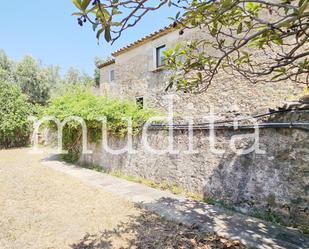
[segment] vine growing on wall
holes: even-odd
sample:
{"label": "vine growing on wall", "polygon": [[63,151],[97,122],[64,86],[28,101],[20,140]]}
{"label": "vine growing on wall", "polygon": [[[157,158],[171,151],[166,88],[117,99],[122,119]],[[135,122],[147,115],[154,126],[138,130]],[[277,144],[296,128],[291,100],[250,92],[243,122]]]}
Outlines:
{"label": "vine growing on wall", "polygon": [[[102,124],[103,123],[97,120],[106,116],[107,126],[107,131],[111,134],[121,137],[126,136],[128,123],[122,118],[131,118],[132,120],[133,135],[137,135],[141,130],[142,125],[152,116],[156,113],[152,110],[148,109],[141,109],[133,102],[125,100],[113,99],[106,96],[98,96],[91,92],[81,87],[77,87],[74,91],[67,91],[64,95],[53,98],[48,106],[44,111],[44,116],[52,116],[59,119],[61,121],[69,117],[76,116],[81,118],[86,122],[90,141],[95,143],[101,139]],[[63,139],[64,148],[69,151],[70,157],[74,154],[73,158],[77,159],[80,152],[81,146],[82,131],[80,123],[73,121],[64,126]]]}

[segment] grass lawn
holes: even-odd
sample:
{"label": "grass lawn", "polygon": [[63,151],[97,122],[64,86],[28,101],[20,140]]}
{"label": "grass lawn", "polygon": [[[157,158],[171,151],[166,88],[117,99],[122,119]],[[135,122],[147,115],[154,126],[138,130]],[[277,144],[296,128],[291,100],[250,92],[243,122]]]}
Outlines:
{"label": "grass lawn", "polygon": [[28,153],[29,149],[4,150],[0,151],[0,249],[36,248],[40,249],[91,248],[203,248],[239,248],[243,248],[224,239],[213,236],[200,234],[193,228],[187,227],[169,222],[150,212],[142,209],[129,202],[97,188],[85,184],[76,179],[42,166],[40,162],[45,155],[34,155]]}

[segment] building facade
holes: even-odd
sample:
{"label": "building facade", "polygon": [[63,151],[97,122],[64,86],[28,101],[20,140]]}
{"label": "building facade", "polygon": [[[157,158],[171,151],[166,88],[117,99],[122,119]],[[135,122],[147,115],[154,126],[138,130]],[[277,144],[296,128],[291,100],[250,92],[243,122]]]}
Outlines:
{"label": "building facade", "polygon": [[226,73],[219,74],[206,92],[199,94],[184,93],[171,90],[166,91],[169,72],[162,67],[162,51],[169,48],[173,48],[177,43],[189,41],[207,36],[204,31],[195,29],[189,30],[185,30],[181,36],[178,29],[170,25],[139,40],[132,43],[125,47],[118,50],[112,54],[112,58],[107,60],[99,66],[100,70],[100,90],[101,94],[108,95],[112,97],[126,98],[135,101],[140,105],[147,107],[155,108],[164,112],[167,111],[167,101],[165,97],[171,94],[175,94],[174,100],[174,111],[176,116],[185,116],[189,115],[202,116],[209,114],[210,107],[213,106],[216,114],[225,116],[229,113],[238,113],[246,115],[250,115],[280,106],[288,100],[292,99],[303,90],[302,86],[290,82],[272,83],[265,83],[253,84],[241,76],[230,75]]}
{"label": "building facade", "polygon": [[[220,155],[214,154],[210,149],[210,139],[208,130],[195,130],[193,147],[199,149],[198,153],[189,154],[184,151],[188,148],[188,131],[174,129],[173,145],[180,151],[177,155],[166,153],[162,155],[151,154],[145,150],[140,136],[135,137],[133,142],[136,154],[124,153],[120,155],[113,155],[105,151],[100,144],[90,144],[89,147],[94,150],[93,155],[85,156],[84,161],[88,163],[101,166],[110,170],[119,170],[128,175],[136,175],[159,182],[166,181],[177,185],[191,192],[203,193],[204,197],[223,201],[249,213],[258,210],[273,210],[282,216],[287,224],[303,227],[307,231],[309,216],[307,205],[308,201],[308,132],[295,129],[282,129],[273,128],[261,130],[259,141],[262,149],[267,153],[261,154],[254,152],[244,155],[238,155],[229,148],[232,136],[237,135],[249,134],[253,131],[245,131],[225,129],[216,132],[216,148],[225,151]],[[238,115],[251,115],[267,112],[269,108],[280,107],[303,91],[303,87],[289,82],[252,84],[242,77],[223,73],[218,76],[206,92],[196,95],[188,93],[172,91],[165,92],[169,72],[162,67],[162,50],[173,47],[178,43],[200,38],[207,35],[200,30],[187,30],[183,35],[179,35],[179,31],[170,26],[145,37],[113,53],[113,58],[106,61],[99,66],[101,75],[100,84],[101,94],[122,99],[126,98],[135,101],[140,105],[166,111],[168,107],[166,97],[171,94],[175,94],[174,103],[175,115],[182,117],[199,117],[209,115],[209,111],[212,106],[216,115],[223,119]],[[166,130],[150,130],[148,141],[154,149],[165,149],[169,141]],[[280,113],[268,121],[275,122],[291,122],[297,120],[308,120],[308,112],[293,111]],[[123,138],[111,137],[109,141],[112,148],[122,148],[127,141]],[[254,139],[246,137],[237,144],[238,149],[246,149],[254,143]]]}

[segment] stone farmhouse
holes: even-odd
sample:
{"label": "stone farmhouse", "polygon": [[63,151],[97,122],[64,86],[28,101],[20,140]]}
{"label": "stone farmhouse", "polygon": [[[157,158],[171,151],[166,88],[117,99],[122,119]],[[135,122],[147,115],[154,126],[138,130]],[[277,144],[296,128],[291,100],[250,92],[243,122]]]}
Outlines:
{"label": "stone farmhouse", "polygon": [[[166,102],[163,98],[172,91],[165,91],[167,85],[168,71],[163,68],[164,63],[162,51],[168,48],[172,48],[178,43],[192,40],[208,35],[204,32],[196,29],[187,30],[181,35],[178,29],[170,25],[148,35],[112,53],[112,57],[98,66],[100,69],[100,90],[101,94],[130,99],[146,107],[152,107],[161,110],[166,110]],[[241,76],[229,75],[225,73],[221,73],[215,80],[207,91],[201,94],[194,94],[179,92],[172,92],[178,96],[174,100],[174,112],[180,116],[191,115],[206,115],[209,111],[210,104],[214,106],[214,109],[217,114],[232,113],[252,114],[265,111],[271,108],[282,105],[289,98],[297,94],[303,90],[301,86],[289,82],[275,83],[265,83],[253,84],[249,82]]]}
{"label": "stone farmhouse", "polygon": [[[230,149],[230,141],[232,136],[242,134],[252,134],[250,130],[235,130],[225,129],[216,131],[217,139],[216,148],[223,149],[225,153],[219,155],[211,151],[209,144],[209,131],[196,129],[194,133],[193,147],[198,149],[198,153],[190,154],[184,153],[188,146],[188,130],[174,129],[174,147],[179,150],[179,154],[152,154],[144,150],[141,137],[135,136],[133,143],[136,154],[124,153],[120,155],[114,155],[105,151],[100,143],[89,144],[94,154],[82,158],[84,162],[120,171],[130,175],[136,175],[159,182],[165,181],[174,183],[191,192],[202,193],[205,197],[223,201],[231,205],[251,210],[259,209],[264,210],[271,208],[285,217],[287,221],[292,221],[308,229],[308,152],[308,132],[289,127],[285,129],[270,128],[261,130],[259,139],[260,147],[267,153],[261,154],[254,152],[244,155],[239,155]],[[111,97],[131,99],[141,105],[164,111],[168,109],[165,97],[172,92],[165,91],[169,72],[163,68],[162,51],[167,48],[174,47],[177,43],[191,40],[207,35],[200,30],[186,30],[182,36],[174,26],[168,26],[160,30],[150,34],[114,52],[112,58],[99,65],[101,77],[100,82],[100,93]],[[209,107],[213,105],[216,116],[225,119],[239,115],[249,115],[268,112],[269,108],[281,107],[289,100],[303,91],[303,87],[289,82],[252,84],[240,76],[230,75],[226,73],[218,76],[206,92],[197,95],[181,92],[173,92],[177,97],[174,101],[174,113],[180,117],[189,117],[193,115],[195,119],[209,114]],[[308,112],[294,110],[290,112],[283,112],[271,117],[270,122],[287,122],[308,120]],[[164,149],[168,143],[167,130],[149,130],[148,142],[156,149]],[[122,148],[126,141],[125,138],[109,137],[109,143],[112,148]],[[254,139],[245,138],[238,143],[238,149],[246,149],[254,143]]]}

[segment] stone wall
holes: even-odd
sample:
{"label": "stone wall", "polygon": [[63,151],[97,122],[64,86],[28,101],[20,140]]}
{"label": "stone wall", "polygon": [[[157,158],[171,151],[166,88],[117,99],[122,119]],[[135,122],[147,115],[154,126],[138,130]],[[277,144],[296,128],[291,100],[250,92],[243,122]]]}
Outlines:
{"label": "stone wall", "polygon": [[[249,209],[260,208],[264,210],[271,208],[283,214],[289,222],[308,224],[309,218],[308,204],[309,200],[309,132],[298,129],[280,128],[272,128],[260,130],[260,148],[266,151],[266,154],[258,154],[254,152],[241,156],[236,154],[229,149],[229,145],[231,137],[238,134],[250,134],[253,130],[217,130],[216,148],[226,150],[222,155],[213,154],[210,150],[209,143],[209,132],[205,130],[194,130],[194,146],[199,152],[195,154],[188,154],[184,152],[188,149],[188,132],[184,130],[174,130],[174,147],[181,151],[177,154],[170,154],[156,155],[148,153],[142,148],[141,137],[134,137],[134,147],[138,152],[134,154],[111,155],[103,150],[100,144],[91,144],[94,154],[83,158],[84,162],[102,166],[107,169],[120,170],[126,174],[141,176],[158,182],[165,181],[177,184],[190,191],[203,193],[205,197],[222,200],[229,204],[242,208]],[[158,149],[166,149],[168,141],[166,130],[150,130],[148,140],[151,146]],[[276,122],[309,121],[309,115],[308,111],[278,114],[268,121]],[[121,148],[126,141],[115,137],[109,137],[109,143],[112,148]],[[245,139],[236,144],[238,149],[245,149],[252,145],[252,139]]]}
{"label": "stone wall", "polygon": [[[223,155],[217,155],[210,152],[208,135],[208,131],[195,131],[194,136],[195,140],[194,145],[201,152],[191,155],[184,152],[188,147],[188,132],[184,130],[174,130],[174,144],[181,152],[177,154],[152,155],[142,149],[140,137],[134,138],[134,144],[137,154],[112,155],[103,151],[100,145],[90,144],[95,153],[91,156],[85,157],[84,161],[112,169],[118,169],[127,174],[137,175],[157,181],[167,181],[175,183],[190,191],[203,193],[205,197],[223,200],[229,204],[247,209],[260,208],[265,210],[269,208],[278,211],[293,222],[308,224],[309,158],[309,147],[308,132],[294,129],[262,129],[260,136],[261,149],[266,151],[265,155],[253,153],[240,157],[228,149],[231,137],[245,131],[217,130],[217,149],[227,149]],[[181,92],[165,91],[169,71],[154,69],[154,49],[164,43],[168,48],[173,46],[178,42],[193,40],[207,34],[193,30],[186,30],[185,34],[180,37],[178,31],[174,31],[116,56],[115,63],[102,68],[101,73],[100,93],[114,97],[134,100],[138,97],[144,97],[144,104],[163,113],[167,111],[167,102],[165,97],[171,93],[175,95],[174,102],[174,113],[176,117],[192,117],[208,116],[210,108],[214,108],[217,118],[225,119],[237,114],[250,115],[267,112],[269,108],[273,109],[300,94],[303,90],[303,86],[289,82],[252,84],[239,75],[231,75],[221,72],[206,92],[197,95]],[[160,149],[167,147],[167,131],[149,131],[149,143],[154,147]],[[273,121],[309,120],[308,113],[299,115],[294,113],[276,116]],[[122,147],[126,140],[110,137],[109,144],[114,148]],[[242,141],[237,145],[241,148],[248,148],[254,142],[249,140]],[[115,81],[110,83],[108,79],[109,70],[115,70]]]}
{"label": "stone wall", "polygon": [[[175,113],[181,117],[188,114],[198,116],[208,112],[211,105],[213,105],[216,113],[224,113],[235,110],[243,114],[251,114],[254,112],[262,112],[272,107],[280,106],[286,101],[303,91],[303,86],[295,84],[291,82],[271,83],[262,83],[254,84],[250,83],[244,78],[239,75],[231,75],[221,72],[215,79],[213,83],[205,93],[196,95],[188,93],[183,93],[171,91],[165,92],[169,72],[165,70],[157,70],[154,66],[154,52],[155,48],[165,43],[167,48],[174,47],[177,42],[183,42],[196,39],[207,35],[199,30],[186,30],[184,35],[180,36],[178,31],[174,31],[163,36],[136,47],[116,56],[114,64],[101,68],[101,94],[134,100],[138,97],[144,97],[144,102],[147,107],[151,107],[165,112],[167,108],[167,104],[163,101],[165,96],[172,93],[179,97],[174,102]],[[115,81],[110,83],[108,77],[110,69],[115,71]]]}

